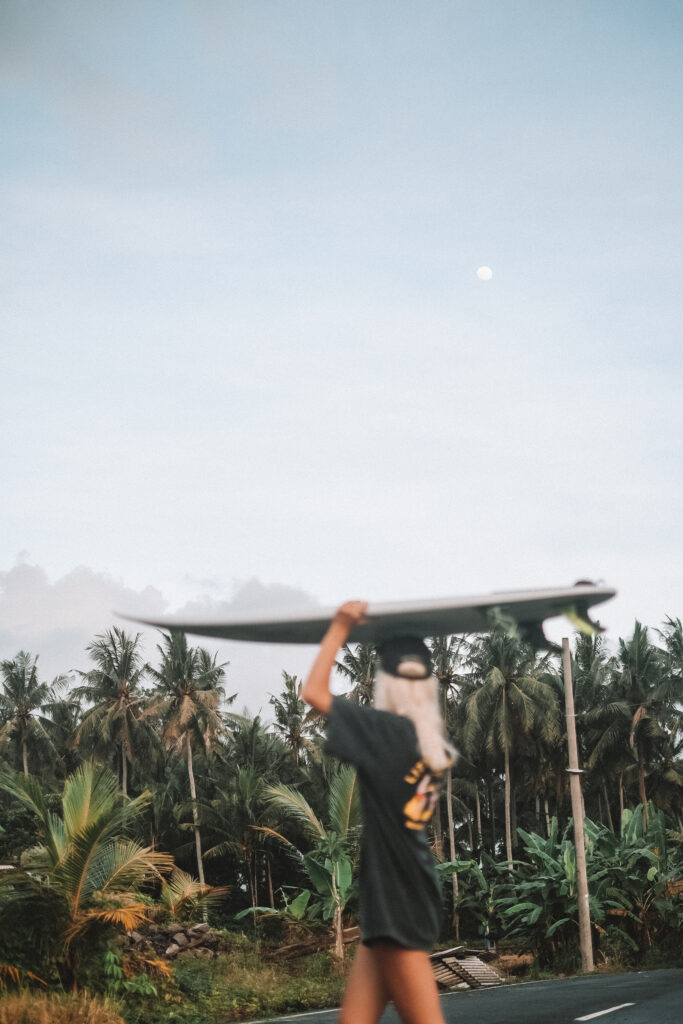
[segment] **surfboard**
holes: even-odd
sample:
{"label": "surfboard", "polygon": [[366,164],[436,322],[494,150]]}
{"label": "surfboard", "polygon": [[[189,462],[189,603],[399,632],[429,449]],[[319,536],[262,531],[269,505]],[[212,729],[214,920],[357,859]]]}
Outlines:
{"label": "surfboard", "polygon": [[[558,589],[500,592],[480,596],[458,597],[391,603],[368,603],[368,622],[354,628],[349,641],[379,643],[390,637],[404,635],[428,637],[489,631],[497,622],[516,629],[521,636],[539,645],[547,645],[542,629],[544,619],[565,615],[580,631],[595,632],[602,629],[589,618],[588,608],[609,600],[617,593],[614,589],[583,582],[571,587]],[[237,616],[226,619],[205,619],[194,621],[183,618],[144,619],[128,616],[123,617],[158,628],[229,640],[263,643],[292,644],[319,644],[337,608],[322,608],[271,616]]]}

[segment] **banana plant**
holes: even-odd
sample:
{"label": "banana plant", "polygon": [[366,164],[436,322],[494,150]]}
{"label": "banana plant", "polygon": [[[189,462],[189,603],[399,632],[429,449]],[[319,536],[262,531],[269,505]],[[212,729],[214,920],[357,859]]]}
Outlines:
{"label": "banana plant", "polygon": [[[576,944],[578,932],[578,903],[576,881],[576,852],[572,837],[572,822],[560,833],[556,819],[552,820],[548,838],[518,829],[523,848],[510,876],[507,862],[497,863],[485,856],[478,865],[475,861],[448,862],[439,866],[444,875],[456,870],[462,879],[459,910],[475,918],[483,928],[487,922],[508,939],[517,938],[535,949],[543,960],[551,962],[563,947],[569,952]],[[683,924],[677,881],[683,876],[683,864],[675,843],[670,841],[662,812],[650,807],[647,822],[642,806],[633,811],[624,811],[620,836],[600,824],[585,819],[584,825],[586,845],[590,916],[596,938],[616,938],[634,951],[648,947],[658,931],[679,932]]]}
{"label": "banana plant", "polygon": [[[497,907],[500,895],[505,889],[505,877],[500,875],[499,867],[488,854],[482,852],[480,861],[472,860],[455,860],[436,863],[437,872],[443,881],[456,873],[460,882],[455,907],[459,916],[469,917],[476,921],[482,935],[488,925],[490,931],[497,934],[500,930],[501,923],[497,916]],[[505,876],[508,872],[505,864]]]}

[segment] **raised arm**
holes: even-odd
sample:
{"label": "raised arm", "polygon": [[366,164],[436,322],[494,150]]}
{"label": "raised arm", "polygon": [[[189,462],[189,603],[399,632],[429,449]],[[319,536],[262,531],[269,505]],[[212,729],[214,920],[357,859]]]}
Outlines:
{"label": "raised arm", "polygon": [[339,650],[346,642],[353,627],[366,621],[367,601],[349,601],[339,607],[321,643],[320,649],[302,689],[301,696],[310,706],[326,714],[329,710],[333,699],[330,690],[330,678]]}

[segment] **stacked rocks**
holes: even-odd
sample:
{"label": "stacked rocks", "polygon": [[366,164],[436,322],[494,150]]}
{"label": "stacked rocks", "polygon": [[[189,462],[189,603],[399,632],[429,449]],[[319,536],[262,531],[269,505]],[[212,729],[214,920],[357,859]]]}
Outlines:
{"label": "stacked rocks", "polygon": [[181,926],[177,922],[164,925],[150,924],[142,931],[132,931],[127,933],[128,942],[134,947],[152,947],[157,954],[169,959],[173,959],[180,955],[200,958],[213,959],[219,940],[206,922],[189,926]]}

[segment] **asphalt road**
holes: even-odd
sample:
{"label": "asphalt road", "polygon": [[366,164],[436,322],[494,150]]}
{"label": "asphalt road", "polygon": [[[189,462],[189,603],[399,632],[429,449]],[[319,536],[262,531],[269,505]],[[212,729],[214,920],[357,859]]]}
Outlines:
{"label": "asphalt road", "polygon": [[[598,1024],[683,1024],[683,969],[675,969],[614,975],[598,975],[504,986],[498,988],[455,992],[442,995],[443,1012],[448,1024],[569,1024],[591,1022]],[[269,1019],[269,1024],[281,1021],[291,1024],[334,1024],[337,1010],[327,1010]],[[399,1018],[390,1007],[382,1017],[381,1024],[398,1024]]]}

